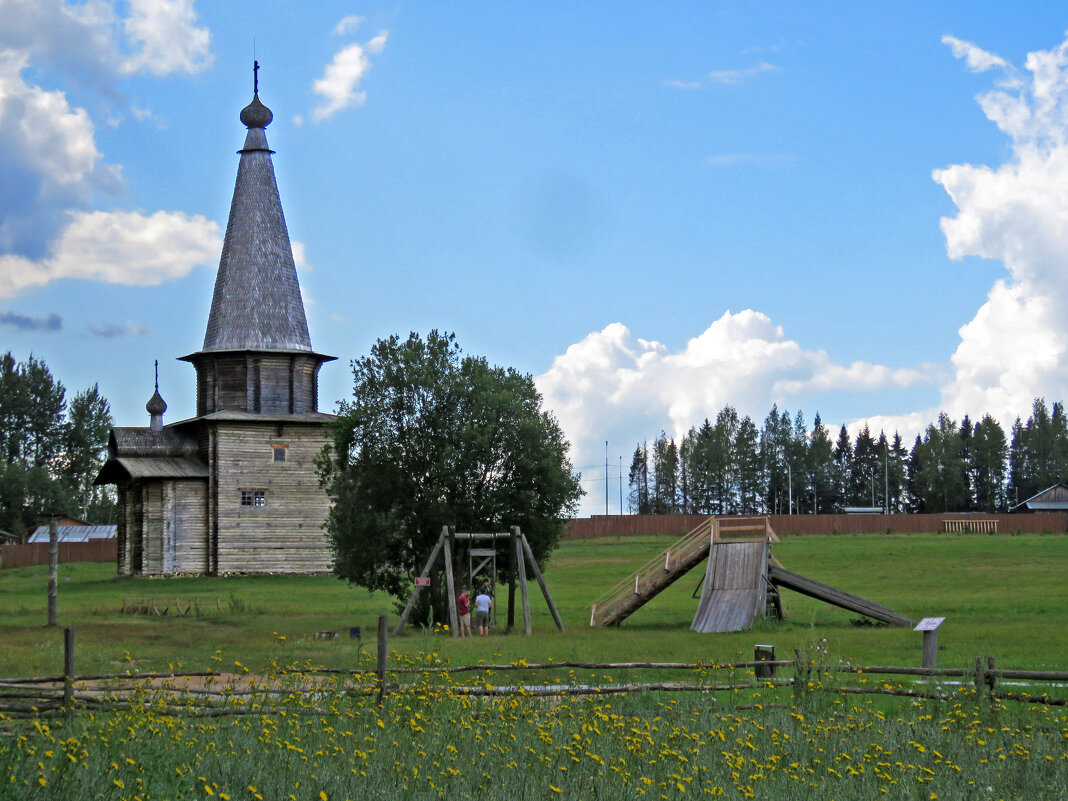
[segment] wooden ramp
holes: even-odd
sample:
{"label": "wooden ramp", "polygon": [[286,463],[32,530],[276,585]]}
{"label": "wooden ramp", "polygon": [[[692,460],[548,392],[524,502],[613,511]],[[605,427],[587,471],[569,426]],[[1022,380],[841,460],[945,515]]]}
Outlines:
{"label": "wooden ramp", "polygon": [[720,520],[713,517],[708,518],[656,557],[598,598],[591,606],[590,626],[605,626],[618,624],[709,556],[715,543],[725,536],[760,534],[760,543],[770,538],[777,541],[766,516],[753,517],[737,517]]}
{"label": "wooden ramp", "polygon": [[768,579],[777,587],[784,587],[822,601],[895,626],[912,627],[916,622],[885,607],[862,598],[791,572],[772,564],[768,572]]}
{"label": "wooden ramp", "polygon": [[690,628],[700,633],[731,632],[751,629],[756,618],[763,615],[765,610],[769,548],[767,539],[759,541],[718,542],[714,544],[708,563],[698,609]]}

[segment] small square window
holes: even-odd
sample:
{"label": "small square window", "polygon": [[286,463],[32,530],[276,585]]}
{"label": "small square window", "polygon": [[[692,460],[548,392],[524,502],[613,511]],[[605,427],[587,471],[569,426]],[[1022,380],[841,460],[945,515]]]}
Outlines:
{"label": "small square window", "polygon": [[287,448],[284,446],[273,446],[273,458],[274,462],[286,462],[286,452]]}
{"label": "small square window", "polygon": [[267,506],[266,495],[266,491],[246,490],[241,490],[241,506],[248,508],[263,508]]}

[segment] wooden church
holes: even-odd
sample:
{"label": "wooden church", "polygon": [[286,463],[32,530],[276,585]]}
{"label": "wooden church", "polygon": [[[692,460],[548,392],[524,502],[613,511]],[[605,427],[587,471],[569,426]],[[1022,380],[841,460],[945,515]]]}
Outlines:
{"label": "wooden church", "polygon": [[197,383],[196,417],[164,426],[165,403],[157,388],[146,407],[151,419],[148,427],[116,427],[111,430],[108,459],[96,482],[116,485],[118,498],[118,573],[164,575],[180,573],[283,572],[303,573],[329,571],[333,557],[323,525],[330,503],[317,478],[314,461],[325,442],[324,426],[335,417],[318,411],[317,375],[322,364],[335,358],[313,351],[290,243],[265,132],[274,115],[258,98],[258,84],[251,103],[241,111],[240,120],[247,128],[202,350],[180,358],[194,365]]}

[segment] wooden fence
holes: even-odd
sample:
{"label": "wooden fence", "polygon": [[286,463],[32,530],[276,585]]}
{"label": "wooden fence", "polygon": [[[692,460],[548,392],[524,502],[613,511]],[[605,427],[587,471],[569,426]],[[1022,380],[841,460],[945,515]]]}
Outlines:
{"label": "wooden fence", "polygon": [[[765,659],[727,663],[632,662],[628,663],[595,663],[571,661],[447,666],[387,666],[387,628],[385,615],[379,618],[376,667],[363,669],[291,668],[235,686],[209,683],[220,676],[212,671],[79,675],[75,673],[74,630],[64,630],[64,675],[0,679],[0,714],[7,718],[33,718],[120,709],[151,702],[154,709],[165,714],[219,717],[249,714],[261,715],[284,710],[286,714],[326,714],[311,703],[298,711],[284,700],[296,696],[312,700],[323,698],[325,688],[314,676],[345,677],[347,683],[336,691],[348,696],[376,696],[381,704],[386,696],[427,692],[430,680],[438,681],[448,693],[458,696],[564,696],[659,692],[737,693],[778,688],[789,689],[791,703],[810,693],[877,694],[944,700],[969,696],[1055,706],[1068,706],[1068,699],[1026,691],[1036,682],[1068,682],[1068,671],[1034,671],[998,669],[994,657],[977,658],[971,669],[946,669],[900,666],[829,665],[795,651],[793,660]],[[575,670],[623,673],[651,670],[663,673],[681,672],[689,678],[681,681],[617,682],[603,675],[604,683],[576,678]],[[496,685],[486,681],[486,675],[521,674],[512,684]],[[199,686],[155,684],[149,682],[193,678],[206,680]],[[924,680],[892,684],[884,679],[868,683],[866,676],[898,676]],[[539,672],[562,674],[540,684],[518,683]],[[479,679],[471,684],[450,684],[452,675],[474,673]],[[417,682],[402,684],[399,679],[404,676],[417,676]],[[709,677],[725,673],[725,680],[713,681]],[[761,707],[776,705],[762,696]],[[851,676],[859,677],[855,683],[843,683]],[[295,677],[297,683],[286,683],[286,676]],[[1006,682],[1020,689],[1005,690]]]}
{"label": "wooden fence", "polygon": [[[769,515],[771,526],[778,536],[878,533],[940,533],[948,531],[1007,534],[1022,533],[1068,533],[1068,512],[1042,512],[1013,514],[826,514]],[[659,535],[678,538],[707,519],[707,515],[595,515],[588,518],[566,520],[562,540],[577,540],[616,536]],[[723,520],[734,516],[718,516]]]}
{"label": "wooden fence", "polygon": [[[58,558],[60,563],[90,561],[117,562],[117,538],[81,542],[58,542]],[[49,565],[49,542],[20,545],[10,545],[0,546],[0,568],[12,568],[41,565]]]}

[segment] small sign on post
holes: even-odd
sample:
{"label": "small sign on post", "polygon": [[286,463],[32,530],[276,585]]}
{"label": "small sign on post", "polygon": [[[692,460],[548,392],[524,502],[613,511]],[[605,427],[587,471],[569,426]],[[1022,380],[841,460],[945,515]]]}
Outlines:
{"label": "small sign on post", "polygon": [[431,587],[431,581],[430,577],[424,577],[420,576],[415,578],[415,587]]}
{"label": "small sign on post", "polygon": [[937,642],[937,630],[947,618],[943,617],[929,617],[923,619],[915,626],[914,631],[923,632],[923,647],[922,666],[926,669],[933,669],[936,664]]}

